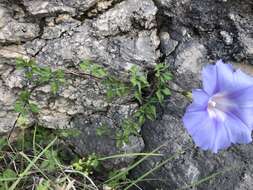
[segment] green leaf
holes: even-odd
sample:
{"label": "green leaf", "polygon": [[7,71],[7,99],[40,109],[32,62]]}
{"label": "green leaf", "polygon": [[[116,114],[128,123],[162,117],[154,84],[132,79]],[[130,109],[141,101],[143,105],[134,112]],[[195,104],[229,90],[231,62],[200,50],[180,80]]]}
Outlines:
{"label": "green leaf", "polygon": [[60,80],[65,78],[64,70],[60,69],[58,70],[57,70],[52,74],[54,74],[56,79]]}
{"label": "green leaf", "polygon": [[167,82],[167,81],[172,80],[172,76],[170,72],[166,71],[168,72],[166,72],[162,74],[162,78]]}
{"label": "green leaf", "polygon": [[91,74],[97,77],[103,78],[104,77],[108,75],[106,70],[101,66],[96,64],[94,64],[92,65]]}
{"label": "green leaf", "polygon": [[50,84],[51,91],[54,95],[57,94],[57,93],[59,89],[59,85],[56,81],[52,81]]}
{"label": "green leaf", "polygon": [[17,125],[20,127],[25,128],[28,126],[29,121],[26,115],[20,115],[22,116],[18,117],[17,121]]}
{"label": "green leaf", "polygon": [[135,65],[133,65],[130,69],[130,73],[131,71],[132,75],[136,75],[138,71],[138,67]]}
{"label": "green leaf", "polygon": [[29,100],[30,96],[30,92],[26,90],[22,91],[21,90],[19,97],[20,100],[24,102],[27,102]]}
{"label": "green leaf", "polygon": [[140,102],[138,103],[142,103],[142,96],[140,92],[139,91],[135,91],[134,93],[134,97]]}
{"label": "green leaf", "polygon": [[140,75],[138,78],[139,81],[141,81],[143,87],[145,87],[149,85],[149,84],[147,80],[147,76],[143,75]]}
{"label": "green leaf", "polygon": [[50,80],[53,76],[53,74],[51,68],[47,67],[42,67],[44,68],[39,68],[35,70],[34,69],[34,74],[37,74],[38,76],[38,82],[41,83],[45,83],[50,81]]}
{"label": "green leaf", "polygon": [[36,190],[49,190],[50,188],[50,181],[40,181],[39,185],[36,187]]}
{"label": "green leaf", "polygon": [[135,77],[131,77],[130,81],[132,84],[132,86],[137,86],[138,82],[139,83],[137,79]]}
{"label": "green leaf", "polygon": [[107,99],[110,101],[114,98],[116,97],[120,97],[126,95],[127,92],[129,92],[129,88],[124,82],[117,80],[119,79],[114,79],[116,78],[109,76],[111,77],[107,77],[105,78],[107,79],[103,80],[103,84],[106,90]]}
{"label": "green leaf", "polygon": [[52,150],[49,150],[45,152],[45,155],[46,159],[41,163],[40,167],[47,170],[48,171],[53,171],[57,168],[57,164],[56,160],[58,160],[58,156],[56,151]]}
{"label": "green leaf", "polygon": [[88,60],[84,60],[80,65],[80,68],[85,72],[90,72],[90,68],[92,63],[90,63],[92,62]]}
{"label": "green leaf", "polygon": [[161,91],[160,88],[156,93],[156,95],[160,104],[162,104],[164,100],[164,96]]}
{"label": "green leaf", "polygon": [[38,105],[37,105],[33,103],[30,103],[28,104],[31,112],[34,113],[39,113],[39,110]]}
{"label": "green leaf", "polygon": [[85,72],[90,74],[96,77],[103,78],[109,75],[108,74],[108,73],[101,65],[92,63],[88,60],[83,61],[80,65],[80,68]]}
{"label": "green leaf", "polygon": [[31,60],[27,60],[22,58],[16,58],[16,67],[18,70],[27,68],[31,65],[35,63]]}
{"label": "green leaf", "polygon": [[14,108],[15,112],[20,113],[24,113],[25,110],[24,105],[25,107],[24,102],[18,100],[18,101],[15,102]]}
{"label": "green leaf", "polygon": [[162,93],[166,96],[172,95],[171,94],[171,92],[169,88],[164,88],[163,90],[162,88]]}
{"label": "green leaf", "polygon": [[17,175],[14,171],[10,169],[6,169],[3,173],[2,175],[3,179],[14,178],[18,177],[17,176]]}
{"label": "green leaf", "polygon": [[140,125],[143,125],[145,122],[145,117],[146,116],[142,115],[138,117],[138,121]]}
{"label": "green leaf", "polygon": [[156,107],[154,105],[148,104],[146,108],[146,115],[149,120],[155,120],[156,118]]}
{"label": "green leaf", "polygon": [[25,77],[30,80],[31,80],[33,76],[33,72],[29,71],[28,70],[25,74]]}

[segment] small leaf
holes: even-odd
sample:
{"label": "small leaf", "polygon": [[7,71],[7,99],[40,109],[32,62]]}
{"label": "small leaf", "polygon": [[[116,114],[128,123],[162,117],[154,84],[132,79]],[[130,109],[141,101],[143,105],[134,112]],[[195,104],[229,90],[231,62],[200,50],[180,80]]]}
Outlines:
{"label": "small leaf", "polygon": [[24,102],[27,102],[29,100],[30,96],[30,92],[29,92],[26,90],[23,91],[22,90],[19,96],[20,100]]}
{"label": "small leaf", "polygon": [[55,95],[56,95],[59,89],[59,84],[55,81],[54,81],[50,83],[51,92]]}
{"label": "small leaf", "polygon": [[33,76],[33,72],[29,71],[28,71],[25,73],[25,77],[28,79],[32,79]]}
{"label": "small leaf", "polygon": [[145,85],[145,87],[149,85],[148,80],[147,82],[147,77],[143,75],[142,75],[138,77],[139,81],[141,81],[143,85],[144,87]]}
{"label": "small leaf", "polygon": [[153,120],[156,119],[156,107],[152,105],[148,105],[147,108],[147,117],[149,120]]}
{"label": "small leaf", "polygon": [[53,73],[58,80],[63,79],[64,79],[65,75],[63,70],[61,69],[58,70]]}
{"label": "small leaf", "polygon": [[85,72],[90,72],[90,68],[92,63],[90,63],[92,62],[88,60],[84,60],[80,65],[80,68]]}
{"label": "small leaf", "polygon": [[50,190],[51,189],[50,186],[50,181],[40,181],[40,182],[36,188],[36,190]]}
{"label": "small leaf", "polygon": [[17,125],[22,128],[26,128],[28,126],[29,122],[28,118],[26,117],[28,116],[22,115],[18,118],[17,123]]}
{"label": "small leaf", "polygon": [[88,73],[96,77],[103,78],[107,76],[108,74],[106,70],[102,66],[98,64],[94,64],[87,60],[85,61],[83,61],[80,65],[80,67],[83,71]]}
{"label": "small leaf", "polygon": [[53,171],[57,168],[57,164],[56,160],[58,160],[58,156],[56,151],[52,150],[49,150],[45,152],[45,155],[46,159],[41,163],[40,167],[49,171]]}
{"label": "small leaf", "polygon": [[142,125],[145,123],[145,118],[142,114],[138,119],[139,124]]}
{"label": "small leaf", "polygon": [[167,96],[171,95],[171,92],[169,88],[164,88],[163,90],[162,88],[162,93]]}
{"label": "small leaf", "polygon": [[156,95],[158,99],[160,104],[162,104],[164,100],[164,96],[161,92],[161,90],[158,90],[156,93]]}
{"label": "small leaf", "polygon": [[130,81],[132,84],[132,86],[137,86],[138,82],[138,80],[136,78],[132,77],[131,77]]}
{"label": "small leaf", "polygon": [[162,78],[166,81],[172,80],[172,76],[170,72],[166,71],[168,72],[166,72],[162,74]]}
{"label": "small leaf", "polygon": [[107,72],[102,66],[98,65],[95,65],[95,63],[92,67],[91,73],[93,73],[91,74],[97,77],[103,78],[103,77],[107,76]]}
{"label": "small leaf", "polygon": [[37,105],[33,103],[29,103],[29,107],[31,112],[34,113],[39,113],[39,109]]}
{"label": "small leaf", "polygon": [[14,171],[10,169],[6,169],[3,173],[2,176],[3,174],[3,179],[5,179],[16,178],[17,176],[17,175]]}
{"label": "small leaf", "polygon": [[139,91],[135,91],[134,96],[139,102],[140,103],[142,103],[142,96]]}
{"label": "small leaf", "polygon": [[16,65],[17,69],[23,69],[25,65],[25,60],[24,59],[19,57],[20,58],[16,58]]}
{"label": "small leaf", "polygon": [[24,102],[20,101],[16,101],[15,104],[14,108],[15,112],[19,113],[23,113],[25,109],[24,106]]}

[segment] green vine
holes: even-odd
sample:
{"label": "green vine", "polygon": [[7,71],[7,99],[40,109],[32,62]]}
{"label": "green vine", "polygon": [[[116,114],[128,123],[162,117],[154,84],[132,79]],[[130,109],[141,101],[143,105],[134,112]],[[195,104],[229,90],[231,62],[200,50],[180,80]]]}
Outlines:
{"label": "green vine", "polygon": [[[172,78],[172,76],[165,64],[157,64],[152,71],[147,72],[142,70],[137,66],[132,66],[129,71],[128,76],[128,80],[121,80],[101,65],[95,64],[88,60],[87,60],[80,63],[80,68],[84,71],[83,75],[89,76],[101,82],[106,90],[106,94],[108,101],[112,101],[117,98],[125,96],[132,96],[134,101],[138,102],[139,108],[130,116],[122,121],[116,133],[117,146],[120,147],[128,143],[131,136],[139,134],[140,128],[147,120],[156,120],[157,104],[163,104],[165,98],[171,94],[167,84]],[[30,90],[22,90],[15,104],[15,111],[19,114],[18,123],[25,126],[28,120],[27,117],[30,114],[35,114],[39,113],[39,107],[31,101],[31,94],[36,87],[50,84],[52,94],[56,95],[61,85],[63,85],[65,81],[64,77],[65,75],[64,70],[59,69],[55,70],[47,66],[41,66],[37,64],[32,60],[17,59],[16,64],[16,68],[24,70],[24,75],[28,82],[28,85],[31,86]],[[102,128],[97,130],[98,135],[102,135],[106,129]],[[148,74],[151,80],[148,80]]]}
{"label": "green vine", "polygon": [[[18,58],[16,61],[16,68],[20,70],[24,71],[24,75],[27,80],[27,84],[26,89],[21,91],[17,100],[16,100],[14,108],[15,112],[19,113],[18,117],[13,127],[13,130],[16,124],[20,126],[26,126],[28,123],[28,116],[31,114],[35,114],[39,113],[39,109],[38,105],[32,102],[31,99],[32,92],[34,91],[36,87],[49,84],[51,89],[52,94],[56,95],[61,85],[63,85],[65,81],[64,77],[64,73],[62,69],[54,70],[54,71],[49,67],[45,66],[41,66],[35,63],[35,61],[31,59],[29,60]],[[30,86],[30,88],[27,87]]]}
{"label": "green vine", "polygon": [[[130,136],[139,134],[140,128],[147,120],[156,120],[156,107],[158,103],[163,104],[166,97],[170,96],[171,93],[168,87],[168,83],[172,78],[172,76],[165,64],[157,64],[154,69],[152,81],[148,82],[148,73],[140,70],[139,67],[135,66],[131,67],[129,74],[129,81],[125,82],[118,79],[114,76],[107,70],[103,67],[97,64],[92,63],[89,61],[85,61],[80,64],[81,69],[85,72],[96,77],[99,77],[106,90],[107,99],[112,100],[115,98],[133,94],[134,99],[139,105],[139,107],[131,117],[124,119],[121,123],[120,128],[116,132],[117,146],[119,147],[123,145],[129,143]],[[99,135],[100,135],[105,131],[104,127],[100,129],[103,131],[96,130]]]}

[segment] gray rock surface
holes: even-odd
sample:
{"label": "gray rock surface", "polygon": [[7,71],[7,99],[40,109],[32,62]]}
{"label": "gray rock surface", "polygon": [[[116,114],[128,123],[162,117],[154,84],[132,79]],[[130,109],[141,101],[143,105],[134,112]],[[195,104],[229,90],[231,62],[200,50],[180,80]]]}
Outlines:
{"label": "gray rock surface", "polygon": [[[9,131],[17,119],[17,115],[14,111],[14,104],[19,92],[27,85],[22,73],[15,71],[14,63],[16,57],[33,58],[40,66],[47,65],[54,69],[61,68],[73,73],[79,73],[79,63],[85,59],[90,59],[95,63],[100,64],[117,73],[126,71],[135,64],[145,67],[154,65],[160,57],[158,47],[160,42],[157,35],[156,16],[157,8],[151,0],[140,2],[136,0],[118,1],[107,1],[103,2],[91,0],[83,1],[26,1],[18,3],[8,1],[0,2],[0,12],[3,16],[0,20],[0,62],[1,84],[0,115],[1,121],[0,132]],[[67,82],[60,90],[57,96],[51,95],[49,86],[38,87],[33,91],[32,100],[38,104],[40,111],[35,118],[31,118],[31,121],[37,120],[38,123],[46,127],[55,128],[79,128],[82,136],[72,140],[80,154],[85,155],[95,152],[100,155],[108,155],[125,152],[129,153],[141,151],[144,145],[141,137],[134,137],[130,139],[131,143],[121,149],[116,147],[115,133],[120,121],[128,115],[136,107],[136,103],[131,103],[128,97],[123,101],[116,103],[108,103],[105,96],[105,92],[101,84],[88,78],[72,75],[67,75]],[[113,133],[109,136],[101,138],[96,136],[96,129],[103,120],[113,123]],[[122,166],[131,162],[134,158],[117,160],[109,168]],[[88,10],[92,11],[90,16],[86,15]],[[94,139],[93,144],[89,139]],[[13,17],[14,11],[17,16]],[[90,120],[91,124],[85,122]],[[101,148],[97,149],[93,146]],[[102,144],[107,146],[100,146]]]}
{"label": "gray rock surface", "polygon": [[[138,65],[143,68],[149,68],[162,61],[169,65],[174,76],[174,80],[171,86],[179,91],[187,91],[200,86],[200,71],[203,66],[221,58],[234,63],[240,68],[253,63],[253,4],[252,0],[141,0],[25,0],[21,1],[7,0],[0,0],[0,132],[9,131],[16,119],[17,115],[14,111],[13,105],[19,93],[27,84],[21,72],[14,68],[15,58],[19,57],[35,59],[39,65],[63,69],[68,73],[79,73],[79,63],[84,59],[89,59],[98,64],[103,65],[123,79],[128,69],[133,65]],[[78,128],[81,132],[81,136],[70,139],[78,153],[85,155],[95,152],[102,155],[116,154],[122,152],[139,152],[143,150],[149,152],[165,142],[165,147],[160,151],[167,156],[173,155],[179,150],[185,150],[185,152],[153,174],[152,178],[162,179],[162,181],[154,181],[141,184],[145,189],[176,189],[197,181],[213,173],[222,171],[232,165],[238,167],[192,189],[222,189],[251,190],[253,181],[253,175],[252,161],[253,155],[252,144],[233,147],[216,155],[196,149],[190,137],[183,128],[181,120],[185,108],[189,102],[185,97],[177,93],[173,94],[164,107],[160,109],[159,118],[154,122],[149,122],[144,125],[141,132],[142,137],[132,137],[130,145],[121,148],[116,148],[113,134],[98,138],[95,132],[103,122],[109,124],[109,129],[113,132],[117,128],[120,121],[136,109],[136,104],[129,101],[130,97],[126,97],[118,102],[110,103],[106,101],[104,88],[99,83],[79,75],[67,74],[67,82],[60,90],[57,96],[50,95],[50,86],[37,87],[32,94],[32,100],[38,104],[41,111],[34,120],[47,127],[56,128]],[[132,176],[140,176],[143,172],[152,168],[161,160],[157,158],[148,160],[133,171]],[[106,168],[117,168],[129,164],[133,159],[121,159],[106,163]],[[252,73],[252,66],[248,66],[247,71]]]}
{"label": "gray rock surface", "polygon": [[[252,31],[253,22],[252,11],[253,5],[252,1],[228,1],[224,2],[212,1],[183,1],[157,0],[156,4],[161,11],[159,16],[162,33],[160,38],[163,52],[165,55],[165,61],[170,64],[174,74],[174,88],[180,91],[200,87],[200,72],[202,67],[206,64],[221,58],[231,62],[237,62],[236,66],[252,74],[251,66],[243,66],[242,63],[253,64],[249,47],[253,38],[245,40]],[[150,175],[149,178],[160,179],[156,182],[152,181],[138,184],[145,190],[162,189],[207,189],[228,190],[232,189],[241,190],[248,190],[252,189],[252,143],[247,145],[235,145],[226,150],[220,152],[216,154],[200,150],[194,146],[194,144],[184,128],[181,119],[184,113],[186,106],[191,102],[179,93],[175,93],[167,100],[167,104],[161,109],[159,118],[154,122],[149,122],[144,125],[142,129],[142,135],[145,145],[144,151],[149,152],[161,145],[165,146],[158,151],[164,154],[165,158],[151,158],[145,161],[136,169],[132,173],[132,178],[137,178],[145,172],[149,171],[164,160],[174,155],[176,157],[167,163],[160,169]],[[179,42],[174,51],[168,56],[165,50],[170,51],[171,47],[169,41],[173,46],[173,42],[169,39],[176,40]],[[189,185],[196,184],[201,180],[211,176],[211,179],[204,181],[195,187]],[[178,155],[178,151],[184,152]]]}

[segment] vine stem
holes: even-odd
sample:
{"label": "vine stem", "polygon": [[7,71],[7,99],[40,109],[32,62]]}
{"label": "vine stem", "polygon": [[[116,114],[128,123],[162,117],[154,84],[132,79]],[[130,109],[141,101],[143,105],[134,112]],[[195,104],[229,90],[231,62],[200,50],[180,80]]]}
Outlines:
{"label": "vine stem", "polygon": [[80,77],[85,78],[89,77],[97,80],[103,80],[103,78],[97,77],[87,73],[81,72],[83,73],[76,73],[76,72],[64,69],[64,73],[66,74],[70,74]]}
{"label": "vine stem", "polygon": [[8,135],[8,139],[7,137],[8,143],[9,141],[11,136],[16,126],[17,122],[21,115],[21,113],[19,113],[10,131]]}

